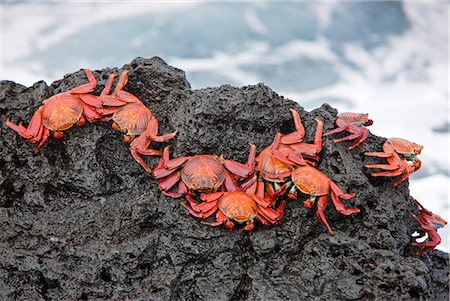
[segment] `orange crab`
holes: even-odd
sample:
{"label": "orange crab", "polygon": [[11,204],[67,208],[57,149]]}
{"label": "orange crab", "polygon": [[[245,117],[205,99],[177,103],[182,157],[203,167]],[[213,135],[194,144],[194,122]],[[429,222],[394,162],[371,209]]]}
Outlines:
{"label": "orange crab", "polygon": [[348,147],[348,151],[363,143],[369,134],[369,130],[365,127],[373,124],[373,120],[368,118],[368,114],[354,113],[346,112],[338,115],[336,121],[337,128],[328,132],[323,135],[326,136],[345,131],[351,134],[339,139],[335,139],[334,142],[336,143],[344,141],[349,140],[357,139],[353,144]]}
{"label": "orange crab", "polygon": [[[297,111],[290,109],[295,123],[296,131],[292,133],[283,136],[278,132],[271,145],[265,148],[256,158],[257,164],[255,169],[258,174],[258,178],[257,187],[252,189],[261,197],[267,196],[275,200],[277,195],[281,194],[283,189],[282,183],[285,183],[290,176],[292,171],[299,165],[305,165],[307,164],[315,166],[320,159],[318,155],[322,148],[322,136],[323,124],[320,120],[316,120],[317,124],[314,142],[313,144],[302,142],[305,132],[304,128],[299,115]],[[270,183],[267,185],[264,183]]]}
{"label": "orange crab", "polygon": [[[420,213],[419,217],[413,214],[412,215],[418,223],[420,228],[419,232],[420,238],[416,238],[414,242],[410,245],[423,247],[415,253],[419,255],[432,250],[441,243],[441,238],[437,231],[437,229],[444,227],[447,223],[446,221],[439,216],[428,210],[420,203],[414,199],[415,203],[418,205]],[[421,242],[417,241],[420,240],[427,235],[427,238]]]}
{"label": "orange crab", "polygon": [[374,177],[386,176],[389,177],[401,176],[394,182],[394,186],[398,185],[421,167],[421,162],[416,156],[420,154],[423,147],[417,144],[401,138],[388,138],[383,146],[383,152],[367,152],[363,155],[369,156],[373,156],[387,159],[388,164],[368,164],[364,167],[371,168],[378,168],[386,171],[371,174]]}
{"label": "orange crab", "polygon": [[[197,155],[190,157],[181,157],[170,160],[169,146],[165,147],[163,154],[153,172],[154,177],[159,179],[159,187],[164,195],[177,198],[195,191],[208,193],[217,191],[221,188],[228,191],[241,190],[235,181],[236,177],[240,179],[246,179],[253,174],[254,170],[256,150],[255,145],[251,144],[247,163],[243,164],[232,160],[225,160],[222,156],[210,155]],[[178,187],[176,191],[171,190],[178,182]]]}
{"label": "orange crab", "polygon": [[35,150],[36,155],[47,140],[52,132],[55,138],[61,138],[64,136],[63,132],[74,125],[81,126],[85,124],[86,120],[93,122],[99,120],[103,120],[104,116],[97,112],[95,108],[91,106],[91,99],[96,96],[87,93],[92,92],[96,86],[96,81],[90,69],[84,69],[89,82],[85,84],[76,87],[68,91],[57,94],[43,101],[43,103],[34,114],[27,128],[24,127],[21,122],[17,125],[11,122],[7,118],[6,123],[8,127],[15,131],[21,136],[27,139],[32,143],[39,143]]}
{"label": "orange crab", "polygon": [[[328,201],[328,195],[331,194],[331,199],[337,211],[344,215],[349,215],[355,213],[360,212],[360,208],[346,208],[339,199],[347,200],[356,196],[354,193],[345,193],[331,180],[324,174],[312,166],[307,165],[303,165],[298,167],[290,173],[291,181],[287,183],[286,189],[289,189],[288,196],[289,199],[297,199],[297,190],[299,190],[305,194],[310,195],[310,198],[303,203],[304,207],[308,209],[311,209],[317,201],[316,216],[327,228],[331,235],[333,235],[333,231],[328,223],[324,214]],[[284,175],[275,175],[274,173],[273,177],[284,177]]]}
{"label": "orange crab", "polygon": [[317,204],[316,215],[319,220],[323,222],[332,236],[333,232],[325,217],[324,213],[328,200],[328,194],[330,194],[333,204],[337,211],[344,215],[349,215],[355,213],[360,212],[360,208],[346,208],[339,199],[347,200],[356,196],[354,193],[345,193],[331,180],[324,174],[315,168],[307,165],[305,166],[300,166],[291,174],[291,178],[294,185],[289,192],[290,197],[296,196],[295,189],[299,189],[302,193],[310,195],[310,198],[304,202],[304,208],[311,209],[316,201],[317,199]]}
{"label": "orange crab", "polygon": [[[253,194],[248,194],[241,191],[235,191],[233,192],[218,192],[207,194],[201,194],[200,198],[203,202],[199,204],[190,196],[186,196],[188,203],[184,202],[180,203],[189,211],[191,215],[202,219],[202,223],[213,226],[218,226],[223,224],[226,228],[231,229],[235,227],[235,223],[245,225],[239,231],[250,231],[254,229],[254,219],[259,220],[263,225],[270,226],[275,224],[281,219],[285,203],[283,201],[276,210],[271,208],[272,200],[265,199]],[[204,220],[214,214],[216,212],[215,222],[208,222]]]}
{"label": "orange crab", "polygon": [[101,94],[96,100],[97,111],[108,118],[113,120],[112,128],[124,133],[124,141],[130,144],[130,152],[133,157],[147,172],[151,173],[151,169],[144,161],[140,155],[161,156],[161,151],[149,148],[151,141],[163,142],[172,138],[176,135],[176,131],[165,135],[158,136],[158,123],[152,112],[135,96],[129,92],[122,90],[128,81],[128,71],[123,71],[120,76],[118,82],[114,91],[110,94],[112,84],[116,75],[112,73],[109,77],[104,89]]}

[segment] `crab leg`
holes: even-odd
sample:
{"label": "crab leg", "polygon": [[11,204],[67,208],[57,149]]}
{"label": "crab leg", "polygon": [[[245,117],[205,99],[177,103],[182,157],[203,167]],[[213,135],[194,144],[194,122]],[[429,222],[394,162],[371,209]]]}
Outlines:
{"label": "crab leg", "polygon": [[251,220],[249,220],[246,226],[238,231],[243,232],[248,232],[253,230],[254,228],[254,222]]}
{"label": "crab leg", "polygon": [[223,194],[223,192],[216,192],[214,193],[205,194],[203,192],[200,196],[200,199],[205,202],[215,201],[216,200],[220,198]]}
{"label": "crab leg", "polygon": [[360,128],[360,135],[358,139],[350,146],[347,148],[350,150],[361,144],[366,140],[369,135],[369,130],[368,130],[364,128]]}
{"label": "crab leg", "polygon": [[239,186],[239,190],[242,191],[243,191],[248,194],[255,194],[257,190],[258,180],[257,182],[257,177],[258,176],[254,175],[253,176]]}
{"label": "crab leg", "polygon": [[84,94],[92,92],[95,88],[97,83],[95,78],[91,70],[87,69],[84,69],[85,72],[88,79],[89,83],[84,84],[80,86],[74,88],[68,91],[68,93],[73,94]]}
{"label": "crab leg", "polygon": [[260,212],[259,211],[256,217],[262,224],[266,226],[270,226],[274,224],[275,222],[272,223],[272,222],[267,219],[267,217],[264,217],[262,213]]}
{"label": "crab leg", "polygon": [[250,144],[250,149],[247,163],[245,164],[240,163],[232,160],[223,160],[224,166],[231,172],[236,175],[240,177],[246,177],[253,173],[254,172],[255,164],[256,151],[256,147],[254,144]]}
{"label": "crab leg", "polygon": [[374,173],[370,174],[374,177],[385,177],[383,176],[390,177],[397,176],[402,174],[403,173],[402,171],[398,169],[398,170],[390,172],[390,171]]}
{"label": "crab leg", "polygon": [[33,116],[27,128],[23,127],[21,122],[17,125],[9,121],[9,119],[6,120],[6,125],[10,128],[15,131],[21,136],[25,138],[30,140],[30,142],[34,143],[40,140],[42,133],[43,129],[42,120],[42,113],[44,106],[40,106]]}
{"label": "crab leg", "polygon": [[83,101],[82,100],[83,109],[83,113],[86,118],[90,123],[94,122],[98,120],[104,120],[104,116],[99,113],[91,106]]}
{"label": "crab leg", "polygon": [[140,136],[132,141],[130,145],[130,152],[133,157],[148,173],[152,172],[151,168],[146,164],[139,154],[141,154],[145,152],[146,155],[154,155],[156,156],[161,155],[161,152],[156,150],[146,149],[149,145],[151,141],[152,140],[146,139],[145,134],[141,134]]}
{"label": "crab leg", "polygon": [[[110,74],[108,78],[107,82],[103,90],[100,95],[101,105],[112,106],[117,106],[119,107],[127,104],[127,102],[122,101],[118,99],[116,90],[119,83],[117,84],[116,89],[110,96],[109,94],[116,74]],[[119,81],[120,83],[120,78]]]}
{"label": "crab leg", "polygon": [[50,130],[48,128],[44,127],[42,138],[39,144],[36,148],[35,150],[35,154],[39,154],[38,153],[40,149],[43,145],[48,139],[50,135]]}
{"label": "crab leg", "polygon": [[281,133],[277,133],[272,143],[271,149],[272,151],[273,156],[279,160],[285,163],[292,165],[298,164],[299,165],[307,165],[307,164],[303,159],[302,157],[297,154],[293,153],[291,153],[287,156],[285,156],[282,152],[278,150],[279,144],[280,146],[282,136]]}
{"label": "crab leg", "polygon": [[316,217],[317,215],[318,220],[322,222],[327,228],[330,234],[332,235],[334,234],[333,231],[328,223],[328,222],[324,214],[324,212],[326,208],[328,200],[328,196],[326,195],[324,196],[320,196],[317,202]]}
{"label": "crab leg", "polygon": [[399,167],[395,165],[385,164],[368,164],[364,166],[368,168],[374,168],[386,170],[395,170],[399,168]]}
{"label": "crab leg", "polygon": [[271,206],[272,202],[271,202],[264,198],[260,197],[256,195],[251,195],[252,199],[259,205],[266,208],[270,206]]}
{"label": "crab leg", "polygon": [[171,188],[180,180],[180,174],[179,172],[175,172],[168,176],[159,180],[158,185],[159,189],[163,191],[163,192],[170,189]]}
{"label": "crab leg", "polygon": [[[159,168],[159,165],[161,165],[161,170],[164,165],[165,169],[173,171],[174,170],[179,167],[189,159],[191,157],[181,157],[173,159],[170,159],[170,146],[166,146],[163,151],[163,153],[157,168]],[[154,172],[155,173],[157,173],[156,168]]]}
{"label": "crab leg", "polygon": [[[345,125],[340,127],[339,127],[328,132],[324,134],[323,135],[323,136],[327,136],[330,135],[344,131],[349,128],[349,125]],[[334,142],[336,142],[335,140]]]}
{"label": "crab leg", "polygon": [[383,158],[389,158],[393,156],[394,155],[390,153],[380,152],[365,152],[364,155],[369,156],[373,156]]}
{"label": "crab leg", "polygon": [[[228,224],[227,222],[228,220],[224,214],[224,213],[219,210],[216,215],[216,221],[214,222],[201,221],[202,224],[213,226],[218,226],[224,224],[227,228],[231,228],[234,226],[230,221]],[[231,223],[231,226],[230,224]]]}
{"label": "crab leg", "polygon": [[186,202],[181,202],[181,205],[187,209],[191,215],[201,218],[206,218],[210,216],[216,212],[218,208],[217,207],[217,200],[200,204],[197,204],[194,199],[193,199],[188,195],[187,194],[186,198],[189,202],[189,204],[185,203]]}
{"label": "crab leg", "polygon": [[217,199],[209,201],[204,202],[199,204],[189,195],[187,195],[186,198],[189,202],[190,205],[194,211],[203,213],[208,212],[212,209],[215,208],[217,208]]}
{"label": "crab leg", "polygon": [[394,187],[397,186],[402,182],[408,178],[411,174],[412,173],[405,173],[394,182]]}
{"label": "crab leg", "polygon": [[334,140],[335,143],[337,143],[348,140],[352,140],[357,138],[361,136],[360,135],[359,133],[353,133],[353,134],[337,139]]}
{"label": "crab leg", "polygon": [[296,131],[292,133],[286,135],[281,138],[281,143],[284,144],[291,144],[301,142],[305,134],[305,130],[298,113],[295,109],[290,109],[292,116],[294,120]]}
{"label": "crab leg", "polygon": [[133,157],[147,172],[151,173],[151,169],[142,159],[139,154],[145,155],[156,156],[161,156],[162,154],[160,151],[148,148],[152,141],[162,142],[172,138],[176,135],[176,131],[172,133],[160,136],[156,136],[158,131],[158,124],[156,119],[154,117],[149,121],[147,130],[143,133],[137,138],[132,141],[130,145],[130,151]]}
{"label": "crab leg", "polygon": [[177,131],[167,134],[159,136],[157,136],[158,132],[158,123],[156,119],[157,118],[153,118],[148,121],[148,127],[146,131],[144,136],[145,136],[152,141],[161,142],[163,142],[172,138],[176,135]]}
{"label": "crab leg", "polygon": [[237,184],[233,178],[229,173],[225,171],[225,175],[224,184],[226,191],[230,192],[239,191],[240,189],[240,188]]}
{"label": "crab leg", "polygon": [[273,186],[269,184],[266,190],[268,194],[270,199],[274,202],[278,199],[279,196],[285,194],[287,189],[287,187],[289,182],[284,184],[279,188],[276,191]]}
{"label": "crab leg", "polygon": [[346,208],[340,200],[339,197],[343,199],[347,199],[351,198],[355,196],[354,194],[343,194],[338,187],[334,182],[330,182],[330,186],[332,190],[331,193],[331,198],[334,205],[337,211],[344,215],[350,215],[354,213],[360,212],[360,208]]}
{"label": "crab leg", "polygon": [[215,206],[211,209],[207,211],[203,212],[200,212],[194,211],[194,209],[190,207],[187,203],[183,202],[180,203],[180,204],[187,209],[189,213],[195,217],[201,218],[203,219],[209,217],[217,211],[217,206]]}

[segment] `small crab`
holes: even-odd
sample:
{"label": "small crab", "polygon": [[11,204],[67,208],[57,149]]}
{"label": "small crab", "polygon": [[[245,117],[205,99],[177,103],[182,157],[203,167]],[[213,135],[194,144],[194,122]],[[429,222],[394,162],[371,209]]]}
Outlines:
{"label": "small crab", "polygon": [[351,134],[342,138],[336,139],[333,141],[336,143],[348,140],[357,139],[353,144],[348,147],[348,151],[363,143],[369,134],[369,130],[365,127],[373,124],[373,120],[369,119],[367,114],[356,113],[352,113],[346,112],[338,115],[336,121],[337,128],[328,132],[323,135],[326,136],[345,131]]}
{"label": "small crab", "polygon": [[124,133],[124,141],[130,144],[130,152],[133,157],[147,172],[151,173],[151,169],[144,161],[140,155],[161,156],[161,151],[149,148],[151,141],[163,142],[172,138],[176,135],[176,131],[165,135],[158,136],[158,123],[152,112],[135,96],[129,92],[122,90],[128,81],[128,71],[123,71],[120,76],[118,82],[114,91],[109,95],[115,77],[115,73],[110,75],[104,89],[101,94],[96,100],[97,111],[108,118],[113,120],[113,129]]}
{"label": "small crab", "polygon": [[[214,192],[222,188],[228,191],[240,190],[235,181],[236,177],[240,179],[246,179],[254,173],[256,149],[255,145],[251,144],[247,163],[243,164],[232,160],[225,160],[222,156],[210,155],[197,155],[190,157],[181,157],[170,160],[169,146],[165,147],[163,154],[153,172],[154,177],[160,181],[158,185],[164,195],[177,198],[195,191],[206,193]],[[175,192],[170,189],[179,183]]]}
{"label": "small crab", "polygon": [[385,172],[372,173],[373,177],[385,176],[390,177],[401,176],[394,182],[394,186],[398,185],[421,167],[421,162],[416,156],[420,154],[423,147],[417,144],[401,138],[388,138],[383,146],[383,152],[367,152],[363,155],[369,156],[373,156],[387,159],[388,164],[368,164],[364,167],[371,168],[376,168],[386,170]]}
{"label": "small crab", "polygon": [[68,91],[54,95],[49,98],[44,100],[43,103],[34,114],[27,128],[24,127],[21,122],[17,125],[11,122],[7,118],[6,123],[8,127],[15,131],[21,136],[27,139],[32,143],[39,143],[35,150],[36,155],[48,139],[52,131],[54,138],[61,138],[64,136],[63,132],[74,125],[81,126],[85,124],[86,120],[92,122],[104,119],[104,116],[97,112],[95,108],[90,105],[90,99],[95,96],[87,93],[92,92],[96,86],[96,81],[90,69],[84,69],[89,83],[78,86]]}
{"label": "small crab", "polygon": [[[312,166],[307,165],[303,165],[298,167],[290,173],[291,180],[285,188],[289,190],[288,195],[289,199],[297,199],[297,190],[300,190],[301,192],[310,196],[303,204],[306,209],[311,209],[317,201],[316,216],[327,228],[331,235],[333,235],[333,231],[328,223],[324,214],[328,201],[328,195],[331,194],[331,199],[337,211],[344,215],[348,215],[359,212],[361,210],[357,208],[346,208],[339,199],[347,200],[356,196],[354,193],[345,193],[331,180],[324,174]],[[276,178],[278,175],[271,175]]]}
{"label": "small crab", "polygon": [[[442,228],[448,223],[439,216],[428,210],[420,203],[414,199],[419,208],[420,214],[419,218],[413,214],[412,215],[418,223],[420,228],[419,232],[420,238],[416,238],[414,242],[410,244],[414,246],[423,247],[415,253],[419,255],[432,250],[441,243],[441,238],[436,229]],[[420,240],[427,234],[427,238],[421,242],[417,241]]]}
{"label": "small crab", "polygon": [[[282,183],[286,182],[290,176],[292,171],[299,165],[305,165],[307,164],[315,166],[320,159],[318,155],[322,148],[322,136],[323,124],[320,120],[316,120],[317,124],[314,142],[313,144],[302,142],[305,132],[304,128],[299,115],[297,111],[290,109],[295,123],[296,131],[292,133],[282,136],[279,132],[275,137],[272,143],[261,152],[256,159],[257,165],[255,169],[258,174],[258,181],[256,191],[259,196],[264,197],[266,193],[271,198],[276,197],[276,194],[280,194],[280,189],[282,189]],[[268,185],[263,184],[268,182]]]}
{"label": "small crab", "polygon": [[[269,226],[276,224],[281,219],[285,203],[283,201],[276,210],[270,207],[272,203],[271,200],[265,199],[253,194],[248,194],[241,191],[235,191],[233,192],[218,192],[207,194],[201,194],[200,198],[203,202],[199,204],[190,196],[186,196],[188,203],[184,202],[180,203],[189,211],[191,215],[202,219],[201,223],[213,226],[218,226],[223,224],[227,229],[233,229],[236,223],[246,225],[239,231],[250,231],[254,229],[254,220],[257,219],[264,225]],[[215,222],[208,222],[204,220],[214,214],[216,213]]]}

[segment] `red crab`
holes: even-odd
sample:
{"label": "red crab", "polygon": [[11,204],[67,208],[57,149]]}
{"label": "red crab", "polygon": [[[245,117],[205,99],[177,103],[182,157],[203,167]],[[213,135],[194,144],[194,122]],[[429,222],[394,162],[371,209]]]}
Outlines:
{"label": "red crab", "polygon": [[[254,171],[256,149],[255,145],[251,144],[247,163],[243,164],[230,160],[225,160],[222,156],[210,155],[197,155],[190,157],[181,157],[170,160],[169,145],[164,149],[163,154],[153,172],[154,177],[159,179],[159,187],[165,195],[175,198],[177,198],[195,191],[208,193],[217,191],[221,187],[228,191],[240,190],[235,181],[235,177],[245,179],[252,175]],[[178,183],[176,191],[169,190]]]}
{"label": "red crab", "polygon": [[[305,194],[310,195],[310,198],[303,203],[305,208],[311,209],[317,201],[316,216],[327,228],[331,235],[333,235],[333,231],[328,223],[324,214],[328,201],[328,195],[331,194],[331,199],[337,211],[344,215],[348,215],[359,212],[361,211],[357,208],[346,208],[339,199],[347,200],[354,197],[355,193],[345,193],[331,180],[324,174],[312,166],[307,165],[303,165],[298,167],[290,173],[291,183],[288,183],[288,189],[290,185],[291,187],[289,191],[288,198],[292,199],[296,199],[297,195],[296,191],[299,190]],[[274,173],[273,177],[284,177],[284,175],[275,175]]]}
{"label": "red crab", "polygon": [[294,120],[296,131],[293,132],[286,135],[282,135],[278,132],[274,139],[274,140],[270,146],[265,149],[270,148],[272,155],[279,160],[292,165],[304,165],[309,164],[315,166],[320,159],[318,155],[322,148],[322,142],[323,122],[317,119],[316,120],[317,124],[314,142],[313,144],[302,142],[305,134],[305,130],[297,111],[293,109],[290,109]]}
{"label": "red crab", "polygon": [[367,114],[356,113],[352,113],[346,112],[338,115],[336,121],[337,128],[328,132],[323,135],[326,136],[344,131],[345,131],[351,134],[339,139],[335,139],[334,142],[336,143],[348,140],[357,139],[353,144],[348,147],[348,150],[350,150],[364,142],[364,140],[369,136],[369,130],[365,127],[373,124],[373,120],[369,119]]}
{"label": "red crab", "polygon": [[151,141],[162,142],[173,138],[176,134],[176,132],[158,136],[158,122],[152,113],[137,97],[130,93],[123,90],[128,81],[128,71],[123,71],[120,76],[118,82],[114,91],[109,95],[115,77],[115,73],[110,75],[104,89],[101,94],[96,100],[97,111],[102,114],[113,120],[112,128],[124,133],[124,141],[130,144],[130,152],[133,157],[147,172],[151,173],[151,169],[144,161],[140,155],[161,156],[161,151],[156,150],[149,148]]}
{"label": "red crab", "polygon": [[378,168],[386,171],[371,174],[374,177],[386,176],[389,177],[401,176],[394,182],[394,186],[398,185],[421,167],[421,162],[416,156],[420,154],[423,147],[417,144],[401,138],[388,138],[383,146],[383,152],[369,152],[363,153],[367,156],[374,156],[387,159],[388,164],[368,164],[364,167],[371,168]]}
{"label": "red crab", "polygon": [[39,143],[35,150],[36,155],[47,140],[52,132],[55,138],[61,138],[64,136],[63,132],[74,125],[81,126],[85,124],[86,118],[90,123],[99,120],[103,120],[104,116],[97,112],[95,108],[90,105],[90,101],[94,96],[88,93],[92,92],[96,86],[96,81],[90,69],[84,69],[89,83],[78,86],[68,91],[57,94],[43,101],[43,103],[34,114],[27,128],[24,127],[21,122],[17,125],[11,122],[7,118],[6,123],[8,127],[15,131],[21,136],[27,139],[32,143]]}
{"label": "red crab", "polygon": [[[420,216],[418,218],[416,215],[412,214],[419,224],[420,229],[419,232],[420,238],[416,238],[416,242],[410,243],[414,246],[423,247],[415,253],[419,255],[432,250],[441,243],[441,238],[437,231],[437,229],[444,227],[447,223],[444,219],[423,207],[423,205],[414,199],[419,208],[420,212]],[[418,240],[423,238],[426,233],[428,237],[423,241],[418,243]]]}
{"label": "red crab", "polygon": [[[281,184],[285,182],[290,176],[292,171],[299,165],[305,165],[307,164],[315,166],[320,159],[318,155],[322,148],[322,137],[323,123],[317,119],[317,124],[314,142],[313,144],[302,142],[305,132],[298,112],[291,108],[292,115],[295,123],[296,131],[292,133],[282,136],[279,132],[275,137],[273,142],[260,153],[256,159],[257,163],[256,170],[259,175],[258,187],[256,189],[258,196],[263,197],[267,194],[272,199],[276,198],[276,194],[280,194],[282,188]],[[266,181],[270,185],[264,185]]]}
{"label": "red crab", "polygon": [[[227,229],[232,229],[236,223],[246,225],[239,231],[250,231],[254,229],[254,220],[257,219],[264,225],[270,226],[275,224],[281,219],[283,210],[286,202],[282,202],[276,210],[270,208],[272,203],[271,200],[265,199],[253,194],[247,194],[241,191],[235,191],[233,192],[218,192],[207,194],[201,194],[200,198],[203,202],[199,204],[190,196],[186,196],[188,203],[182,202],[181,204],[188,210],[191,215],[202,219],[202,223],[213,226],[218,226],[223,224]],[[204,220],[214,214],[216,213],[215,222],[208,222]]]}

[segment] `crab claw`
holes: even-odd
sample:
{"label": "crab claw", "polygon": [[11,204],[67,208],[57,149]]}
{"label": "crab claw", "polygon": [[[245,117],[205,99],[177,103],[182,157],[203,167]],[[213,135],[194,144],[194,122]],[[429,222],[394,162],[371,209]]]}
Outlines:
{"label": "crab claw", "polygon": [[[416,252],[417,255],[419,255],[432,250],[441,243],[441,238],[437,231],[437,229],[444,227],[447,223],[446,221],[436,214],[428,210],[420,203],[414,198],[415,203],[419,206],[420,216],[418,217],[414,214],[412,214],[413,218],[418,222],[420,229],[419,234],[420,232],[421,237],[415,239],[417,240],[410,245],[421,247],[423,247]],[[426,235],[427,236],[425,240],[419,243],[419,239],[421,239]]]}

